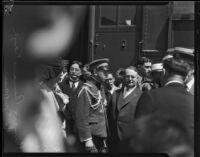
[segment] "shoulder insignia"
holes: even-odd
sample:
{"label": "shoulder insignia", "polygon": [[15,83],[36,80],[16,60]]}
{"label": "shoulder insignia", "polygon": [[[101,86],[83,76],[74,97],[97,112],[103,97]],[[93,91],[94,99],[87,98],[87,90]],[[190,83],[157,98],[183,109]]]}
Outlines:
{"label": "shoulder insignia", "polygon": [[88,86],[82,86],[78,93],[78,98],[80,95],[84,90],[88,92],[89,90]]}
{"label": "shoulder insignia", "polygon": [[87,86],[92,87],[92,85],[88,83],[84,83],[82,84]]}
{"label": "shoulder insignia", "polygon": [[97,93],[98,94],[94,94],[90,89],[91,86],[92,88],[92,85],[88,84],[87,85],[83,85],[79,93],[78,94],[78,98],[83,91],[85,92],[87,97],[89,101],[90,107],[94,109],[97,109],[101,103],[102,98],[99,90]]}

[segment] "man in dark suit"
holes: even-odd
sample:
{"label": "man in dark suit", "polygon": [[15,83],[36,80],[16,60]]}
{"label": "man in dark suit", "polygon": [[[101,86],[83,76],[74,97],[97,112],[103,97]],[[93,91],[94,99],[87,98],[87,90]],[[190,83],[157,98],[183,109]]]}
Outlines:
{"label": "man in dark suit", "polygon": [[143,93],[138,102],[137,108],[136,111],[136,118],[138,118],[148,114],[159,114],[169,116],[171,117],[178,122],[182,123],[187,130],[191,137],[192,142],[194,139],[193,133],[194,131],[194,96],[186,90],[184,83],[184,81],[187,75],[190,68],[188,62],[184,61],[184,60],[177,56],[173,56],[169,58],[168,58],[163,61],[163,68],[165,69],[164,82],[164,87],[152,90],[152,91],[147,92]]}
{"label": "man in dark suit", "polygon": [[138,83],[138,75],[137,71],[135,67],[129,67],[125,70],[124,83],[124,87],[121,89],[116,91],[113,95],[112,101],[110,105],[109,107],[108,105],[109,124],[109,128],[111,133],[109,139],[110,148],[110,152],[114,152],[119,151],[119,146],[120,142],[124,140],[128,135],[130,127],[130,124],[134,121],[135,117],[135,111],[138,99],[142,93],[142,92],[137,85]]}
{"label": "man in dark suit", "polygon": [[65,128],[67,136],[72,135],[76,137],[77,137],[77,133],[75,127],[75,113],[76,103],[78,92],[82,86],[83,84],[83,83],[80,79],[81,74],[82,76],[82,63],[78,61],[74,61],[71,65],[69,71],[69,78],[64,80],[60,85],[60,89],[61,89],[63,93],[69,96],[69,103],[64,107],[64,111]]}
{"label": "man in dark suit", "polygon": [[193,96],[194,94],[194,81],[195,83],[194,74],[194,51],[195,50],[186,48],[180,47],[175,47],[173,52],[171,52],[172,54],[177,55],[187,62],[189,63],[190,67],[190,69],[186,78],[185,81],[187,89]]}
{"label": "man in dark suit", "polygon": [[107,119],[105,110],[107,103],[105,92],[103,88],[102,87],[103,83],[105,80],[107,71],[109,70],[109,60],[107,59],[101,59],[93,61],[89,65],[89,69],[91,73],[90,79],[86,82],[78,94],[77,104],[76,111],[76,125],[79,137],[79,139],[83,146],[83,148],[87,152],[93,153],[94,152],[105,152],[106,150],[107,126]]}
{"label": "man in dark suit", "polygon": [[139,79],[140,89],[143,91],[147,91],[152,89],[152,83],[151,76],[150,78],[152,64],[150,59],[146,57],[143,57],[139,58],[137,65],[137,67],[139,75]]}

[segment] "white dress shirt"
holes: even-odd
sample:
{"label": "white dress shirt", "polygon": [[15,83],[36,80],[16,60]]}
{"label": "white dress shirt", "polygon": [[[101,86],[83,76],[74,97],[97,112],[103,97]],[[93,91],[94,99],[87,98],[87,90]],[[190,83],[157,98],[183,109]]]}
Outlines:
{"label": "white dress shirt", "polygon": [[[75,89],[78,87],[79,81],[78,81],[74,83],[75,87]],[[72,88],[73,84],[73,83],[74,82],[70,81],[69,80],[70,88]]]}
{"label": "white dress shirt", "polygon": [[127,87],[124,87],[123,98],[125,98],[133,92],[136,88],[136,86],[128,90]]}

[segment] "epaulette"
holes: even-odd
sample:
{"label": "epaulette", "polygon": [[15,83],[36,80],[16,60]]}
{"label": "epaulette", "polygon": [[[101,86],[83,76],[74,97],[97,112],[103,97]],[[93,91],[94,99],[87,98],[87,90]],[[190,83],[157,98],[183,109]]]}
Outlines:
{"label": "epaulette", "polygon": [[78,98],[79,96],[82,92],[84,90],[89,91],[89,88],[92,88],[92,85],[88,83],[83,83],[83,85],[81,89],[80,89],[78,93]]}
{"label": "epaulette", "polygon": [[92,87],[92,85],[88,83],[84,83],[82,84],[87,86]]}
{"label": "epaulette", "polygon": [[89,90],[88,86],[82,86],[78,93],[78,98],[82,92],[82,91],[86,90],[87,92]]}
{"label": "epaulette", "polygon": [[[82,92],[83,91],[85,91],[89,101],[90,107],[94,108],[92,109],[97,109],[99,107],[101,100],[101,96],[99,91],[98,94],[99,95],[94,95],[94,93],[90,90],[91,86],[92,88],[93,86],[87,83],[84,83],[84,84],[81,89],[79,93],[78,94],[78,98]],[[95,102],[92,101],[95,100]]]}

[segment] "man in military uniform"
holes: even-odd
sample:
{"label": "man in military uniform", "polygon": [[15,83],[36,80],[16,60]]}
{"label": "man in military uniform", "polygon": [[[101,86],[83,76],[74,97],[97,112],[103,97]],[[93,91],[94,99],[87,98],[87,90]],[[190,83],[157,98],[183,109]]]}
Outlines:
{"label": "man in military uniform", "polygon": [[100,59],[94,61],[89,64],[89,69],[91,72],[91,78],[83,85],[82,89],[78,92],[78,96],[76,110],[76,123],[79,139],[83,145],[84,149],[88,152],[106,152],[107,150],[106,142],[107,134],[107,120],[105,108],[107,104],[104,88],[102,88],[103,83],[105,80],[107,73],[109,69],[109,59]]}

